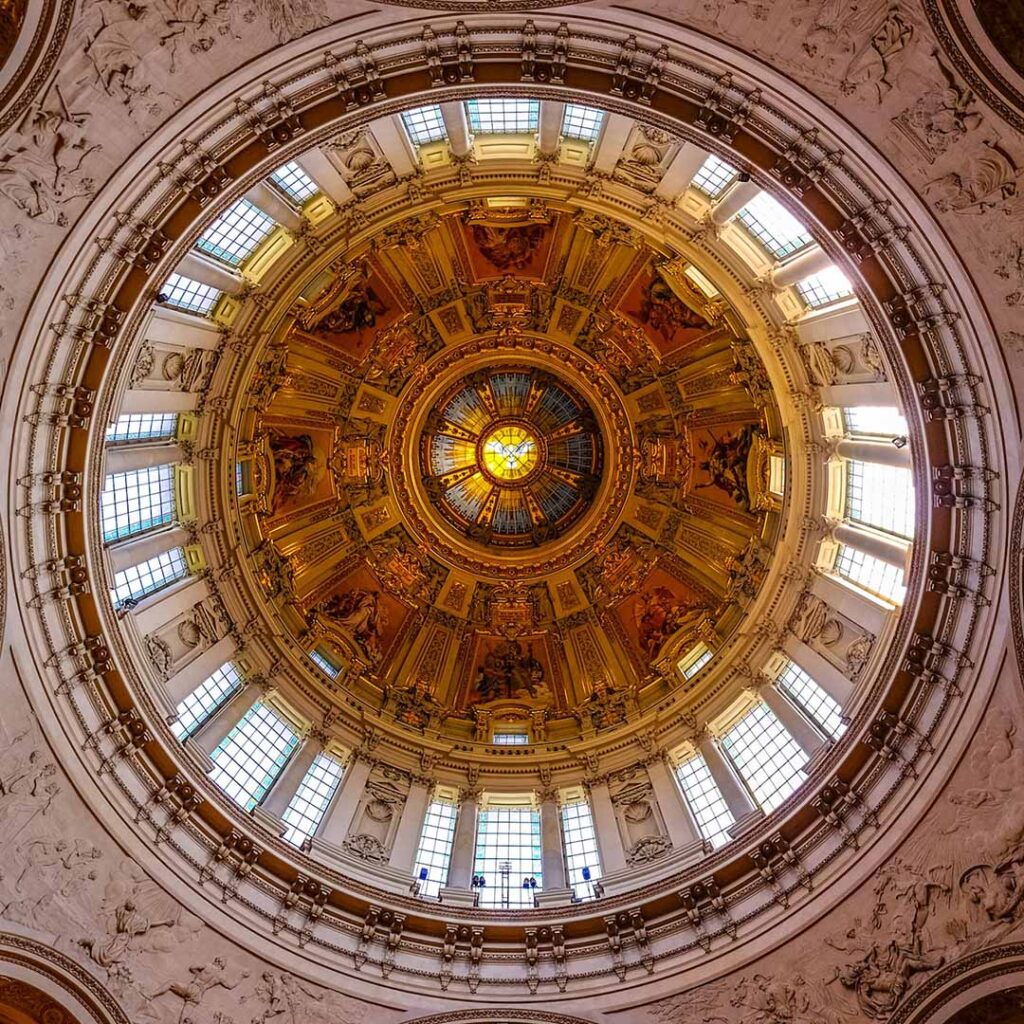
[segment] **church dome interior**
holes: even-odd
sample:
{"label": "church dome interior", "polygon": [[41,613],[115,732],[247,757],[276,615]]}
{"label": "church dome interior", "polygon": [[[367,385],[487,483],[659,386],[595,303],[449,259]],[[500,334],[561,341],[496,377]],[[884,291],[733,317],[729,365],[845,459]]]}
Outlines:
{"label": "church dome interior", "polygon": [[[11,868],[0,871],[0,1021],[325,1021],[736,1022],[966,1021],[1011,1010],[1024,971],[1019,726],[1019,434],[1014,383],[1024,342],[1001,324],[1019,304],[1012,254],[992,270],[977,248],[1018,222],[1016,81],[979,17],[953,0],[852,11],[781,4],[801,43],[790,53],[766,9],[750,4],[585,4],[284,0],[235,4],[102,1],[92,13],[1,6],[12,72],[0,81],[0,247],[36,279],[0,285],[8,437],[4,684],[0,794]],[[946,89],[937,108],[920,83],[935,63]],[[968,171],[953,164],[959,143],[982,146]]]}

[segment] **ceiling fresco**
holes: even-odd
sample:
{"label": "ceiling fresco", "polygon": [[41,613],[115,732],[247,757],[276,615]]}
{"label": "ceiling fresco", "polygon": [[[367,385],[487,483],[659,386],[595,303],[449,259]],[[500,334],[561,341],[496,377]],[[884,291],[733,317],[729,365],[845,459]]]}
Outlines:
{"label": "ceiling fresco", "polygon": [[735,631],[764,577],[784,497],[768,489],[770,458],[784,456],[780,419],[758,356],[721,299],[704,296],[685,274],[685,261],[667,259],[603,216],[555,209],[535,198],[523,204],[473,201],[458,211],[407,218],[313,279],[250,384],[252,439],[238,446],[239,461],[252,463],[253,493],[239,499],[263,595],[297,646],[325,654],[349,696],[378,707],[397,691],[416,694],[404,724],[461,729],[484,718],[527,719],[569,736],[591,726],[594,694],[621,694],[621,701],[603,700],[604,714],[651,699],[680,684],[675,665],[700,643],[715,651]]}

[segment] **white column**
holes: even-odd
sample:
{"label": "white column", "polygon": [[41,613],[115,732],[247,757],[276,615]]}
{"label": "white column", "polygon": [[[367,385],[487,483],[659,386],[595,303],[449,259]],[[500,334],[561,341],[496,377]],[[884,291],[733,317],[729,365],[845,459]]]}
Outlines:
{"label": "white column", "polygon": [[805,251],[773,270],[770,277],[772,284],[778,288],[790,286],[810,276],[820,272],[832,265],[832,260],[828,253],[816,245],[812,245]]}
{"label": "white column", "polygon": [[663,199],[674,200],[687,189],[696,174],[706,161],[708,154],[706,150],[686,141],[671,160],[655,190],[655,195]]}
{"label": "white column", "polygon": [[263,812],[277,819],[281,818],[316,758],[322,749],[321,744],[311,736],[306,736],[292,754],[265,795],[259,806]]}
{"label": "white column", "polygon": [[353,754],[350,760],[331,805],[328,809],[317,832],[317,836],[325,841],[339,847],[347,836],[355,811],[362,796],[374,762]]}
{"label": "white column", "polygon": [[166,442],[157,442],[150,444],[135,443],[128,445],[110,447],[105,450],[105,469],[108,474],[150,468],[157,466],[179,462],[182,457],[181,449],[177,444]]}
{"label": "white column", "polygon": [[812,757],[825,742],[825,737],[813,723],[782,693],[772,684],[767,684],[759,688],[758,695],[808,756]]}
{"label": "white column", "polygon": [[816,651],[797,637],[790,635],[784,640],[783,649],[787,656],[842,706],[846,705],[854,689],[852,682],[835,666]]}
{"label": "white column", "polygon": [[543,154],[550,155],[557,153],[561,140],[561,133],[564,116],[565,104],[555,101],[544,100],[540,102],[539,125],[537,138],[539,151]]}
{"label": "white column", "polygon": [[369,126],[384,155],[399,178],[403,178],[415,173],[417,169],[416,155],[412,152],[403,124],[397,114],[372,121]]}
{"label": "white column", "polygon": [[540,814],[543,887],[545,891],[551,891],[565,889],[567,884],[560,811],[557,799],[557,793],[545,791],[541,795]]}
{"label": "white column", "polygon": [[834,539],[840,543],[864,552],[901,569],[905,568],[909,548],[895,540],[891,540],[879,534],[858,529],[850,524],[842,523],[834,527],[831,532]]}
{"label": "white column", "polygon": [[699,833],[684,802],[681,791],[665,759],[659,759],[648,764],[647,768],[653,791],[662,815],[669,836],[675,849],[679,849],[701,840]]}
{"label": "white column", "polygon": [[134,625],[142,635],[148,634],[165,625],[209,596],[209,589],[205,580],[193,576],[183,585],[155,593],[150,600],[141,603],[133,613]]}
{"label": "white column", "polygon": [[188,543],[188,535],[185,530],[179,527],[172,527],[164,530],[158,530],[112,544],[108,549],[108,554],[112,571],[117,572],[141,563],[164,552]]}
{"label": "white column", "polygon": [[761,190],[759,185],[752,181],[738,179],[713,205],[710,212],[710,217],[713,223],[720,225],[724,225],[734,218]]}
{"label": "white column", "polygon": [[735,820],[740,821],[757,808],[754,802],[732,767],[720,751],[714,739],[708,735],[700,744],[698,748],[720,792]]}
{"label": "white column", "polygon": [[339,207],[344,206],[353,199],[353,193],[343,176],[323,151],[315,148],[295,158],[295,161],[315,183],[321,191]]}
{"label": "white column", "polygon": [[899,447],[887,441],[875,441],[844,439],[837,441],[836,453],[845,459],[875,463],[898,468],[909,468],[911,464],[911,454],[909,445]]}
{"label": "white column", "polygon": [[634,123],[632,119],[612,112],[606,116],[605,123],[592,160],[592,168],[595,172],[611,175],[623,151]]}
{"label": "white column", "polygon": [[389,861],[390,866],[404,872],[412,871],[430,797],[430,787],[427,782],[420,780],[413,780],[407,795],[393,843]]}
{"label": "white column", "polygon": [[263,688],[253,681],[246,684],[191,737],[191,741],[208,754],[212,753],[227,736],[257,700],[263,696]]}
{"label": "white column", "polygon": [[472,141],[465,109],[463,101],[454,101],[440,104],[441,113],[447,134],[449,147],[453,156],[460,159],[466,157],[472,149]]}
{"label": "white column", "polygon": [[224,637],[196,657],[167,681],[165,685],[165,691],[170,704],[173,708],[236,654],[235,641],[230,637]]}
{"label": "white column", "polygon": [[278,224],[295,234],[301,230],[305,222],[303,217],[290,204],[265,182],[260,182],[245,193],[245,197],[259,209]]}
{"label": "white column", "polygon": [[194,250],[185,254],[175,268],[176,273],[230,295],[238,294],[245,285],[241,275],[202,256]]}
{"label": "white column", "polygon": [[588,784],[592,816],[601,859],[602,873],[606,875],[626,868],[627,864],[613,804],[610,795],[608,784],[602,781],[595,781]]}

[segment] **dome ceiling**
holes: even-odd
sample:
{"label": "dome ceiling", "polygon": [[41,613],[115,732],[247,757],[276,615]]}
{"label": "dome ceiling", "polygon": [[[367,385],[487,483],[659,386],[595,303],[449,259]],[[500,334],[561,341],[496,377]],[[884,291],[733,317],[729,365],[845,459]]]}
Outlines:
{"label": "dome ceiling", "polygon": [[[714,301],[628,230],[601,217],[563,210],[536,199],[470,201],[442,216],[411,217],[310,280],[248,394],[254,434],[238,448],[241,464],[253,453],[254,495],[241,500],[265,598],[298,645],[316,650],[371,706],[395,689],[415,694],[419,712],[405,715],[405,725],[464,731],[480,716],[543,721],[545,731],[568,737],[594,722],[590,704],[596,693],[619,692],[633,701],[655,699],[696,643],[715,651],[736,629],[763,576],[783,497],[768,490],[768,460],[783,453],[779,416],[755,350]],[[611,701],[598,717],[612,725],[622,706]]]}

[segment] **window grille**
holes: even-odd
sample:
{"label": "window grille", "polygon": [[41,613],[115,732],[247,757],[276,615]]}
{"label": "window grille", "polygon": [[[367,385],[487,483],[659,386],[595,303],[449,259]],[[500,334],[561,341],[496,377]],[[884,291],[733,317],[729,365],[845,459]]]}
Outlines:
{"label": "window grille", "polygon": [[731,841],[727,830],[735,820],[702,755],[698,753],[675,766],[675,772],[687,804],[697,824],[701,836],[717,848]]}
{"label": "window grille", "polygon": [[804,769],[808,759],[807,755],[769,708],[763,702],[755,705],[722,739],[722,745],[758,802],[767,813],[773,810],[803,783],[806,777]]}
{"label": "window grille", "polygon": [[804,226],[770,194],[762,191],[740,211],[737,217],[772,256],[781,259],[798,251],[810,243],[812,239]]}
{"label": "window grille", "polygon": [[810,308],[819,308],[853,294],[852,285],[843,273],[837,268],[833,266],[799,281],[796,288]]}
{"label": "window grille", "polygon": [[315,834],[342,780],[344,767],[337,757],[322,751],[314,760],[281,818],[287,826],[284,838],[293,845],[300,846],[309,838]]}
{"label": "window grille", "polygon": [[898,408],[891,406],[858,406],[843,408],[843,415],[846,432],[853,436],[880,437],[892,438],[908,436],[909,430],[906,420]]}
{"label": "window grille", "polygon": [[186,577],[188,573],[183,548],[177,547],[115,573],[111,598],[116,607],[121,608],[129,607],[134,603],[146,596],[156,592],[176,581]]}
{"label": "window grille", "polygon": [[681,659],[678,666],[685,679],[689,680],[697,675],[713,658],[713,653],[705,644],[701,643],[696,646]]}
{"label": "window grille", "polygon": [[534,99],[512,99],[479,99],[466,101],[467,114],[471,131],[483,134],[522,134],[536,131],[539,124],[539,101]]}
{"label": "window grille", "polygon": [[172,731],[179,740],[183,740],[192,735],[242,686],[241,676],[232,662],[226,662],[179,703],[176,709],[176,719],[171,726]]}
{"label": "window grille", "polygon": [[722,194],[735,178],[738,173],[737,169],[713,155],[709,155],[690,183],[710,198],[715,198]]}
{"label": "window grille", "polygon": [[[590,806],[584,799],[567,803],[561,807],[561,820],[568,884],[578,899],[585,900],[594,897],[592,883],[601,877],[601,868],[595,829]],[[584,877],[585,869],[590,878]]]}
{"label": "window grille", "polygon": [[281,771],[298,742],[297,734],[280,715],[261,701],[256,701],[210,756],[215,766],[208,777],[231,799],[248,811],[259,803]]}
{"label": "window grille", "polygon": [[913,538],[915,525],[914,490],[910,469],[850,459],[846,464],[846,518],[907,539]]}
{"label": "window grille", "polygon": [[[541,836],[539,812],[527,807],[495,807],[481,811],[478,816],[474,873],[487,881],[480,889],[480,906],[530,908],[534,906],[534,892],[542,888]],[[536,887],[523,887],[524,880],[536,880]]]}
{"label": "window grille", "polygon": [[295,161],[290,161],[277,169],[270,176],[270,180],[291,200],[297,205],[301,206],[320,191],[316,184]]}
{"label": "window grille", "polygon": [[272,219],[248,200],[243,198],[239,200],[210,225],[196,243],[196,248],[233,266],[239,266],[273,230],[276,225]]}
{"label": "window grille", "polygon": [[403,112],[401,117],[407,133],[412,143],[417,146],[442,140],[447,138],[447,130],[445,126],[441,109],[439,105],[428,105]]}
{"label": "window grille", "polygon": [[581,105],[568,103],[565,107],[561,132],[564,137],[594,142],[599,136],[605,117],[604,111]]}
{"label": "window grille", "polygon": [[337,678],[340,673],[340,667],[336,665],[324,654],[319,649],[315,649],[309,652],[309,658],[324,672],[332,678]]}
{"label": "window grille", "polygon": [[[421,897],[433,899],[438,897],[440,889],[447,884],[458,814],[458,808],[449,802],[436,800],[429,804],[424,820],[414,866],[414,878],[419,880],[419,893]],[[421,878],[424,868],[427,873],[426,878]]]}
{"label": "window grille", "polygon": [[795,703],[828,735],[837,740],[845,730],[846,726],[842,718],[842,710],[839,704],[816,682],[802,669],[790,660],[777,680],[778,688]]}
{"label": "window grille", "polygon": [[163,441],[172,439],[176,436],[178,424],[178,414],[168,414],[134,413],[121,415],[116,421],[108,427],[105,438],[107,444],[121,444],[139,442]]}
{"label": "window grille", "polygon": [[104,540],[108,542],[117,541],[172,522],[175,512],[173,469],[171,463],[107,475],[100,502],[101,520]]}
{"label": "window grille", "polygon": [[512,746],[529,744],[529,735],[525,733],[495,733],[492,737],[492,745],[505,745]]}
{"label": "window grille", "polygon": [[159,300],[164,304],[188,312],[206,316],[213,310],[222,293],[218,289],[172,272],[158,292]]}
{"label": "window grille", "polygon": [[839,545],[833,571],[839,576],[854,583],[874,595],[897,605],[902,604],[905,598],[906,589],[903,583],[903,569],[847,545]]}

